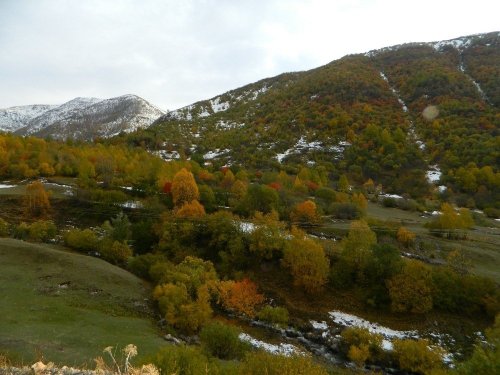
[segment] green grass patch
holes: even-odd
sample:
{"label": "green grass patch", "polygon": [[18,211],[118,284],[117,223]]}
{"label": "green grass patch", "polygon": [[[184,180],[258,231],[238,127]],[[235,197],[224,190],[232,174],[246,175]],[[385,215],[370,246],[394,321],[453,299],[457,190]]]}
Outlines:
{"label": "green grass patch", "polygon": [[130,343],[137,345],[141,355],[153,354],[164,342],[155,329],[149,304],[150,287],[128,272],[98,259],[68,252],[54,246],[34,244],[10,239],[0,239],[0,309],[2,317],[0,321],[0,353],[5,353],[15,362],[30,363],[40,358],[68,365],[93,366],[92,359],[102,354],[102,349],[109,345],[121,348]]}

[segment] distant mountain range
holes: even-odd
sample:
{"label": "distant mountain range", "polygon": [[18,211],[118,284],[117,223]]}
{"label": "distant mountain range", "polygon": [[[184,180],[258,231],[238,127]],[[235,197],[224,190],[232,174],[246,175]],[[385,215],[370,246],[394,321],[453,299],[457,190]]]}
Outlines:
{"label": "distant mountain range", "polygon": [[13,107],[0,110],[0,130],[11,132],[21,135],[29,135],[43,137],[51,137],[55,139],[65,139],[70,138],[84,140],[90,140],[96,137],[111,137],[122,132],[131,132],[141,128],[145,128],[152,124],[160,116],[165,113],[137,95],[125,95],[109,99],[85,98],[76,98],[61,105],[34,105]]}

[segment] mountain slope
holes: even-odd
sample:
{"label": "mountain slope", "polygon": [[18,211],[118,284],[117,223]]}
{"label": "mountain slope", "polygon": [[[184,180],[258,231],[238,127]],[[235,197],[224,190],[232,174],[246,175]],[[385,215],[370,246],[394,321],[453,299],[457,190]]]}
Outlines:
{"label": "mountain slope", "polygon": [[[316,168],[326,168],[334,178],[346,172],[352,182],[361,183],[370,178],[394,191],[420,196],[431,190],[426,176],[431,165],[435,168],[434,181],[438,182],[441,168],[445,174],[441,182],[456,180],[454,170],[472,163],[478,167],[491,166],[496,172],[499,146],[498,80],[500,69],[500,33],[496,32],[431,43],[412,43],[345,57],[310,71],[284,74],[266,79],[165,114],[148,129],[127,138],[134,145],[142,144],[154,150],[163,149],[167,156],[189,157],[201,162],[208,161],[216,165],[235,164],[258,169],[286,169],[296,171],[305,165]],[[423,117],[425,108],[439,111],[436,118]]]}
{"label": "mountain slope", "polygon": [[[0,128],[7,131],[13,131],[21,135],[31,135],[43,137],[51,137],[57,139],[65,139],[69,138],[85,140],[90,140],[96,137],[109,137],[122,132],[128,132],[147,127],[164,113],[143,99],[134,95],[125,95],[118,97],[104,100],[95,98],[76,98],[59,106],[46,106],[37,112],[32,110],[33,116],[25,116],[19,115],[27,111],[23,107],[15,107],[4,110],[0,113],[8,113],[11,117],[19,120],[14,125],[6,126]],[[22,108],[23,111],[16,110]]]}
{"label": "mountain slope", "polygon": [[5,109],[0,109],[0,130],[2,131],[13,132],[23,127],[31,120],[58,106],[44,105],[28,105],[26,106],[20,106],[12,107]]}

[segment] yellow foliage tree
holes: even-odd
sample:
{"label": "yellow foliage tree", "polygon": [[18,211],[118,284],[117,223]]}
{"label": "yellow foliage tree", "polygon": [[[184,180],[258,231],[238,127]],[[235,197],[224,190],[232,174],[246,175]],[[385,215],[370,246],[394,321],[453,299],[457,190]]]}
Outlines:
{"label": "yellow foliage tree", "polygon": [[412,373],[425,374],[437,373],[438,370],[443,368],[443,361],[444,349],[437,347],[430,347],[429,341],[424,339],[415,340],[407,339],[398,339],[394,341],[394,351],[400,367],[402,370],[411,371]]}
{"label": "yellow foliage tree", "polygon": [[397,239],[400,244],[406,247],[412,245],[416,237],[415,233],[411,232],[411,231],[404,227],[400,227],[397,232]]}
{"label": "yellow foliage tree", "polygon": [[367,207],[368,204],[365,196],[361,193],[354,193],[352,196],[351,200],[353,204],[355,204],[363,213],[366,211]]}
{"label": "yellow foliage tree", "polygon": [[327,280],[329,269],[329,261],[325,254],[323,247],[310,238],[306,237],[304,232],[292,227],[292,238],[285,249],[282,264],[284,267],[289,269],[294,279],[294,284],[303,288],[309,292],[319,292]]}
{"label": "yellow foliage tree", "polygon": [[182,206],[175,211],[175,216],[182,218],[197,218],[201,217],[205,215],[205,211],[203,205],[201,205],[197,200],[193,200],[190,202],[184,202]]}
{"label": "yellow foliage tree", "polygon": [[371,247],[376,244],[377,240],[376,235],[370,228],[366,222],[362,220],[358,221],[352,221],[348,235],[341,243],[343,257],[355,272],[357,272],[358,277],[362,277],[362,275],[367,266],[372,255]]}
{"label": "yellow foliage tree", "polygon": [[391,307],[394,312],[399,312],[425,313],[431,310],[433,305],[432,296],[432,279],[431,270],[422,262],[414,260],[408,260],[405,265],[402,271],[386,282],[389,290],[389,294],[391,298]]}
{"label": "yellow foliage tree", "polygon": [[173,201],[176,206],[182,206],[186,202],[190,202],[194,200],[199,200],[199,192],[198,187],[192,173],[187,170],[188,169],[183,168],[178,172],[174,176],[171,189]]}
{"label": "yellow foliage tree", "polygon": [[45,189],[43,184],[39,181],[34,181],[36,182],[31,183],[26,186],[25,203],[27,215],[28,214],[35,217],[45,216],[50,208],[49,196]]}

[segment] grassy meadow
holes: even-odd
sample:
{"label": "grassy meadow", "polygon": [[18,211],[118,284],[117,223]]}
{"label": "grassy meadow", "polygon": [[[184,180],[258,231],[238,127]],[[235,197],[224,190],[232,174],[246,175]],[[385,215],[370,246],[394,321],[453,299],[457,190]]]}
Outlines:
{"label": "grassy meadow", "polygon": [[2,238],[0,244],[0,308],[2,315],[0,322],[0,352],[20,363],[31,363],[38,359],[79,366],[93,366],[93,358],[102,355],[103,347],[112,346],[120,349],[130,343],[137,345],[140,354],[152,354],[164,343],[155,328],[151,310],[149,306],[150,288],[141,280],[124,270],[99,259],[65,251],[58,247]]}

